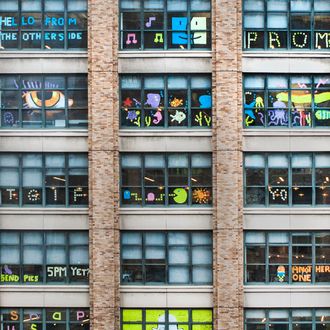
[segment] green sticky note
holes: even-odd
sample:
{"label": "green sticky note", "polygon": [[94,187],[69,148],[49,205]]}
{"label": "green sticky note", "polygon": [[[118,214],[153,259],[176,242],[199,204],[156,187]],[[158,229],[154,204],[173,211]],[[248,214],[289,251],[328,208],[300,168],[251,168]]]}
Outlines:
{"label": "green sticky note", "polygon": [[142,310],[140,309],[123,309],[123,315],[122,313],[123,322],[142,322]]}
{"label": "green sticky note", "polygon": [[159,317],[162,316],[164,320],[165,310],[148,309],[147,311],[146,309],[146,322],[158,323]]}
{"label": "green sticky note", "polygon": [[211,323],[212,321],[212,310],[210,309],[195,309],[193,310],[192,311],[192,321],[195,322],[207,322]]}
{"label": "green sticky note", "polygon": [[174,316],[177,322],[188,322],[189,320],[189,314],[188,310],[181,309],[179,310],[169,310],[169,320],[171,323],[171,319],[170,315]]}

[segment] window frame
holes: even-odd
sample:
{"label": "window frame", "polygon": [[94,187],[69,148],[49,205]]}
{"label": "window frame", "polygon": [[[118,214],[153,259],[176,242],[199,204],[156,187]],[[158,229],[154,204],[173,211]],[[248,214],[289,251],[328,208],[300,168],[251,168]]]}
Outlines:
{"label": "window frame", "polygon": [[[1,281],[0,283],[7,286],[20,284],[21,285],[62,285],[88,285],[88,278],[89,270],[87,274],[86,280],[76,281],[71,280],[70,276],[71,274],[70,267],[73,266],[70,262],[70,253],[74,248],[79,247],[83,249],[88,249],[88,242],[84,244],[80,243],[78,244],[70,243],[70,234],[73,233],[87,234],[88,239],[88,231],[35,231],[29,230],[25,231],[11,230],[2,230],[1,233],[17,233],[19,236],[19,244],[14,244],[2,243],[0,240],[0,247],[18,247],[20,263],[16,264],[19,268],[19,281],[14,282],[12,281]],[[36,266],[32,264],[25,264],[23,255],[26,247],[30,246],[37,247],[42,250],[42,262],[41,266],[42,278],[40,281],[24,281],[24,268],[26,265],[31,266]],[[48,280],[47,268],[51,265],[47,263],[47,252],[54,247],[65,248],[65,259],[66,275],[64,276],[62,281],[52,281]],[[24,243],[23,239],[25,233],[40,233],[42,236],[42,243],[38,244]],[[65,243],[47,243],[47,233],[60,233],[65,235]],[[4,262],[4,265],[0,259],[0,266],[9,264]]]}
{"label": "window frame", "polygon": [[[198,167],[201,168],[209,168],[212,172],[212,154],[204,152],[192,153],[158,153],[150,153],[136,152],[132,153],[120,153],[120,203],[121,207],[129,208],[132,207],[211,207],[213,203],[212,201],[213,187],[212,177],[209,186],[199,185],[203,188],[208,188],[210,193],[210,203],[193,204],[193,199],[192,194],[194,187],[191,180],[192,176],[191,174],[192,170],[192,156],[194,155],[201,154],[210,156],[211,163],[209,167]],[[164,174],[165,185],[164,186],[164,204],[147,204],[145,200],[145,193],[146,187],[144,183],[145,164],[145,157],[149,155],[157,156],[156,155],[164,156],[165,161]],[[188,169],[187,183],[188,181],[187,190],[187,202],[180,204],[173,204],[169,203],[169,190],[172,186],[168,184],[169,172],[168,159],[170,155],[175,155],[177,154],[181,154],[187,155],[188,159],[188,164],[187,171]],[[134,168],[141,170],[140,183],[141,184],[137,187],[141,187],[141,202],[138,204],[127,204],[123,203],[123,193],[124,189],[130,188],[130,186],[123,186],[123,169],[126,168],[122,166],[122,160],[125,155],[132,155],[139,156],[141,163],[141,167],[129,167],[129,169]],[[184,185],[175,185],[179,187]]]}
{"label": "window frame", "polygon": [[[169,91],[171,90],[168,85],[168,81],[169,77],[182,77],[182,74],[174,74],[152,75],[142,74],[136,75],[128,74],[120,75],[119,94],[120,106],[119,104],[120,122],[120,129],[134,129],[139,130],[148,129],[155,129],[159,130],[164,129],[174,130],[195,129],[212,129],[212,76],[205,74],[191,74],[185,75],[187,85],[187,89],[176,89],[179,91],[183,91],[187,92],[187,106],[178,107],[179,110],[186,109],[187,119],[187,125],[181,125],[179,124],[175,126],[169,125],[170,117],[169,110],[173,110],[177,108],[169,106]],[[153,108],[145,107],[142,101],[146,101],[145,93],[148,89],[145,88],[145,78],[158,78],[163,79],[164,85],[164,105],[158,107],[162,109],[164,115],[163,119],[165,124],[159,126],[153,125],[147,126],[145,121],[146,113],[149,109],[155,109]],[[122,104],[124,90],[131,91],[140,91],[141,105],[140,109],[135,106],[133,110],[137,109],[141,111],[140,122],[140,126],[126,125],[123,121],[123,111],[125,108]],[[211,108],[198,108],[192,106],[192,94],[194,90],[201,90],[199,89],[192,88],[192,78],[197,78],[199,77],[208,78],[210,84],[209,88],[211,100]],[[204,110],[210,112],[209,119],[210,117],[210,125],[192,125],[193,119],[193,113],[198,110],[202,111]],[[132,77],[139,78],[142,87],[138,89],[132,89],[122,88],[122,82],[125,77]],[[128,112],[130,108],[126,108]]]}
{"label": "window frame", "polygon": [[[312,325],[311,330],[316,330],[316,326],[323,323],[328,324],[330,323],[329,319],[324,322],[317,321],[316,314],[319,311],[326,311],[330,312],[329,308],[271,308],[262,308],[258,309],[254,308],[244,308],[244,329],[246,330],[248,329],[248,325],[253,326],[257,329],[260,329],[256,326],[260,325],[264,326],[264,330],[268,330],[273,329],[270,325],[275,323],[270,320],[269,315],[271,311],[288,311],[288,322],[281,322],[282,324],[286,324],[290,330],[294,330],[294,324],[299,324]],[[293,320],[293,311],[307,311],[312,313],[312,321],[299,321]],[[246,313],[250,311],[258,311],[263,312],[265,317],[260,321],[248,322]]]}
{"label": "window frame", "polygon": [[[210,11],[195,11],[191,9],[191,0],[187,0],[187,11],[169,11],[167,5],[167,0],[164,0],[164,5],[162,9],[152,9],[144,8],[144,0],[136,0],[140,2],[140,9],[123,9],[121,5],[121,1],[119,1],[119,28],[118,35],[119,39],[118,48],[119,51],[165,51],[169,50],[180,51],[210,51],[212,48],[212,24],[210,24],[210,29],[202,30],[195,30],[198,32],[205,32],[207,37],[209,40],[210,47],[191,47],[192,44],[187,42],[187,49],[181,45],[173,48],[168,46],[168,42],[172,31],[178,32],[176,30],[168,29],[168,13],[186,13],[187,20],[188,22],[186,30],[181,30],[189,36],[191,33],[190,23],[194,13],[210,14],[209,20],[212,21],[212,14],[211,1],[210,3]],[[144,41],[144,33],[149,31],[157,33],[155,30],[161,31],[161,29],[146,30],[144,25],[145,17],[145,13],[149,13],[159,13],[163,14],[163,28],[161,33],[163,34],[163,47],[159,48],[145,48]],[[124,30],[123,25],[123,13],[137,13],[140,17],[140,23],[141,29],[139,30],[130,29]],[[123,46],[126,33],[133,33],[140,34],[140,48],[124,48]]]}
{"label": "window frame", "polygon": [[[120,329],[123,330],[125,325],[141,325],[141,329],[144,330],[146,329],[147,325],[152,325],[159,322],[152,323],[150,322],[146,322],[146,311],[155,310],[160,310],[165,312],[165,322],[161,324],[163,325],[164,323],[165,329],[168,329],[170,324],[174,324],[169,322],[169,312],[172,310],[179,310],[183,311],[183,310],[188,312],[188,322],[177,322],[183,325],[187,325],[189,330],[192,330],[194,325],[198,326],[199,325],[211,326],[208,330],[213,330],[213,310],[208,308],[151,308],[120,308]],[[193,312],[198,310],[211,311],[212,318],[212,322],[194,322],[192,317]],[[124,322],[123,314],[125,310],[138,310],[142,312],[142,321],[132,322]]]}
{"label": "window frame", "polygon": [[[317,88],[316,80],[318,75],[301,75],[301,78],[308,78],[311,82],[309,88],[300,89],[291,87],[292,83],[292,79],[298,75],[292,74],[291,75],[285,74],[244,74],[243,77],[242,114],[243,120],[242,125],[244,129],[314,129],[329,129],[330,121],[328,125],[317,125],[317,118],[315,118],[316,112],[324,110],[329,112],[329,120],[330,118],[330,107],[321,107],[316,104],[314,100],[317,93],[317,91],[327,91],[324,87]],[[269,106],[269,95],[274,91],[280,91],[281,94],[285,89],[288,94],[288,105],[285,111],[287,112],[288,120],[287,125],[269,125],[268,115],[268,111],[273,109],[273,107]],[[293,125],[292,120],[293,110],[297,107],[293,105],[292,98],[292,91],[296,91],[298,90],[311,92],[311,105],[307,110],[311,116],[311,125]],[[256,125],[250,126],[247,121],[246,110],[249,104],[245,104],[245,95],[250,91],[257,93],[263,94],[263,98],[264,106],[261,111],[264,117],[264,125]],[[286,79],[288,88],[268,88],[268,80],[273,77],[281,77]],[[254,78],[258,79],[262,77],[264,86],[263,88],[251,88],[245,87],[245,82],[247,78]],[[257,107],[253,107],[254,110]]]}
{"label": "window frame", "polygon": [[[69,167],[69,157],[73,155],[78,156],[84,156],[88,162],[87,153],[30,153],[9,153],[5,152],[0,154],[0,156],[9,154],[17,156],[18,162],[18,166],[0,166],[0,172],[4,169],[14,169],[18,172],[19,180],[18,186],[14,188],[6,186],[0,186],[0,192],[2,196],[2,191],[9,192],[9,189],[14,189],[18,191],[17,203],[6,204],[0,203],[0,208],[9,207],[57,207],[83,208],[88,207],[88,163],[86,167],[77,166],[73,167]],[[46,190],[48,186],[46,183],[46,170],[55,168],[46,168],[46,155],[60,155],[65,157],[65,166],[60,168],[64,171],[65,181],[64,185],[65,193],[65,204],[48,204],[47,201]],[[42,178],[42,185],[37,187],[29,188],[36,190],[41,190],[41,202],[25,204],[23,200],[24,196],[23,190],[25,189],[23,182],[23,169],[33,169],[36,167],[23,167],[23,156],[32,154],[35,155],[40,155],[42,160],[41,172]],[[82,197],[87,198],[87,203],[73,204],[70,201],[70,190],[73,187],[69,185],[70,174],[70,170],[81,170],[86,171],[87,182],[87,186],[76,186],[76,188],[81,187],[86,190]]]}
{"label": "window frame", "polygon": [[[316,248],[321,246],[324,247],[330,247],[330,244],[325,243],[321,244],[316,242],[315,238],[317,234],[329,233],[329,231],[298,232],[296,231],[281,231],[281,233],[286,233],[288,236],[288,243],[269,243],[269,235],[275,232],[273,231],[262,231],[265,239],[263,243],[247,243],[246,240],[247,233],[256,233],[256,231],[246,231],[244,237],[244,285],[277,285],[275,286],[284,285],[326,285],[330,283],[330,272],[329,275],[329,281],[316,281],[316,266],[322,264],[316,262]],[[269,248],[274,245],[279,246],[284,246],[288,247],[288,263],[281,263],[281,265],[287,265],[288,269],[287,276],[288,280],[281,282],[274,282],[270,281],[269,270],[270,272],[270,265],[269,258],[270,252]],[[264,257],[265,273],[264,275],[265,281],[261,282],[246,281],[248,277],[247,270],[247,247],[251,246],[263,246],[265,253]],[[312,267],[310,279],[311,277],[311,282],[303,281],[293,281],[292,277],[293,273],[291,268],[296,265],[303,266],[307,263],[293,263],[293,248],[296,246],[302,247],[305,246],[311,246],[312,258],[310,265]],[[293,236],[306,234],[307,235],[311,235],[311,243],[306,244],[302,243],[293,243]]]}
{"label": "window frame", "polygon": [[[87,75],[83,74],[42,74],[33,75],[33,77],[39,77],[42,87],[40,88],[29,88],[29,92],[38,91],[42,96],[42,106],[38,108],[25,108],[22,96],[26,90],[22,84],[26,77],[28,78],[32,75],[22,74],[15,75],[3,74],[0,76],[0,80],[3,78],[12,77],[19,86],[15,89],[11,88],[0,88],[0,101],[2,92],[15,92],[17,100],[19,99],[17,108],[6,108],[0,104],[0,112],[1,116],[0,123],[0,129],[7,129],[11,130],[20,129],[36,129],[59,130],[63,129],[68,130],[75,130],[80,129],[87,130],[88,120],[87,121],[88,111],[88,104],[84,107],[72,108],[69,104],[69,95],[73,92],[85,92],[88,100],[88,92]],[[48,108],[45,105],[46,99],[43,97],[48,90],[62,92],[65,98],[65,106],[58,109],[64,111],[64,117],[65,125],[59,127],[47,125],[46,111],[50,110],[51,111],[56,110],[52,106]],[[23,121],[23,112],[28,109],[34,109],[40,111],[41,120],[38,124],[34,125],[29,122]],[[18,124],[10,126],[2,125],[3,117],[6,112],[11,112],[13,111],[17,111],[18,116],[17,120]],[[81,119],[79,125],[75,126],[70,123],[70,112],[75,111],[86,111],[86,120]],[[65,86],[60,88],[47,88],[45,84],[46,79],[52,77],[63,78]],[[69,87],[69,80],[73,78],[80,79],[85,79],[85,87]]]}
{"label": "window frame", "polygon": [[[318,188],[316,185],[316,169],[322,167],[316,167],[315,160],[316,156],[324,154],[328,155],[330,153],[314,152],[274,152],[270,153],[254,152],[248,152],[243,154],[243,185],[244,189],[243,193],[244,201],[244,207],[251,208],[263,208],[276,207],[274,208],[283,207],[329,207],[330,204],[317,204],[316,201],[317,193],[316,189]],[[292,177],[292,156],[296,156],[298,155],[308,155],[312,157],[312,164],[310,168],[312,172],[312,182],[311,186],[312,190],[312,200],[310,204],[298,204],[300,203],[292,204],[293,197],[292,190],[293,190]],[[288,173],[287,204],[281,204],[277,203],[271,204],[269,202],[269,170],[268,157],[274,155],[286,155],[288,162]],[[263,168],[259,168],[264,170],[264,186],[265,202],[262,204],[247,204],[247,194],[246,173],[247,167],[245,166],[245,162],[246,156],[257,155],[263,157],[265,166]],[[324,187],[330,189],[330,186],[326,186]],[[259,187],[257,186],[248,186],[251,187]],[[271,186],[276,188],[278,186]]]}
{"label": "window frame", "polygon": [[[41,10],[37,11],[30,10],[28,11],[23,11],[21,1],[18,1],[18,10],[12,11],[2,12],[5,13],[17,13],[17,17],[19,24],[17,24],[17,28],[15,30],[7,29],[2,32],[7,33],[17,33],[17,42],[18,46],[14,48],[6,48],[0,47],[0,53],[2,50],[7,51],[40,51],[44,52],[75,51],[87,51],[87,41],[88,37],[87,33],[88,29],[87,18],[87,10],[85,11],[78,10],[78,11],[69,10],[69,0],[64,0],[64,11],[46,11],[45,6],[45,0],[41,0]],[[27,15],[30,13],[40,13],[41,17],[41,25],[40,29],[35,28],[30,30],[31,29],[24,29],[21,24],[23,15]],[[49,32],[50,33],[54,32],[59,33],[63,33],[64,37],[63,48],[54,48],[46,47],[45,42],[44,34]],[[50,27],[47,28],[45,25],[45,17],[50,14],[57,14],[62,13],[65,21],[63,28],[55,29],[55,31]],[[23,47],[22,45],[23,37],[22,37],[25,32],[41,33],[40,47]],[[86,15],[86,25],[85,29],[75,29],[73,30],[69,28],[68,19],[70,14],[82,14]],[[69,47],[68,33],[72,32],[77,33],[82,33],[83,39],[85,33],[86,47],[81,48],[77,47]],[[86,5],[87,8],[87,2]]]}
{"label": "window frame", "polygon": [[[137,285],[141,286],[150,285],[212,285],[213,277],[212,271],[213,261],[208,264],[198,263],[194,262],[192,253],[194,248],[199,247],[206,249],[210,249],[212,257],[213,259],[213,252],[212,233],[208,231],[162,231],[164,232],[156,231],[136,231],[133,233],[141,235],[141,244],[123,244],[123,238],[125,234],[130,233],[130,231],[122,231],[120,241],[120,271],[121,275],[120,277],[121,285]],[[162,246],[164,250],[164,263],[162,263],[165,269],[164,282],[148,282],[146,277],[147,273],[146,268],[149,264],[146,258],[146,248]],[[171,247],[187,247],[189,259],[187,263],[181,264],[174,264],[169,262],[170,250]],[[142,274],[142,282],[127,282],[123,281],[124,267],[133,265],[137,265],[141,266]],[[169,282],[169,274],[171,266],[172,268],[180,267],[184,267],[188,268],[189,278],[189,282]],[[137,262],[133,263],[124,263],[123,253],[124,247],[135,247],[140,249],[142,253],[142,259],[134,259],[140,261],[140,263]],[[212,278],[211,282],[193,282],[193,271],[194,267],[202,267],[203,269],[207,269],[211,271]],[[146,235],[150,233],[162,233],[164,236],[164,245],[146,245]],[[188,235],[188,244],[169,244],[169,233],[180,233]],[[193,244],[192,239],[193,234],[198,234],[196,233],[204,234],[208,234],[210,239],[210,244]],[[156,263],[152,263],[152,265],[156,265]]]}
{"label": "window frame", "polygon": [[[330,15],[330,11],[316,11],[314,5],[314,0],[311,0],[311,10],[299,11],[295,11],[291,10],[291,1],[287,0],[287,11],[283,10],[279,11],[271,10],[268,11],[267,4],[267,0],[262,0],[264,10],[258,10],[254,11],[245,9],[245,0],[242,4],[242,30],[242,45],[243,51],[261,51],[259,50],[268,51],[286,51],[290,50],[297,51],[330,51],[330,44],[328,48],[315,48],[315,34],[321,31],[325,33],[330,33],[330,28],[328,32],[326,30],[314,29],[315,16]],[[268,32],[286,32],[286,39],[287,47],[278,48],[276,47],[268,47],[269,41]],[[305,32],[309,33],[310,39],[310,47],[304,48],[296,47],[292,47],[292,38],[291,34],[296,32]],[[249,32],[263,32],[263,48],[248,48],[246,44],[246,33]],[[267,18],[268,14],[285,14],[287,18],[287,28],[268,28],[268,20]],[[262,14],[264,27],[262,28],[245,28],[245,14]],[[310,18],[310,29],[295,29],[291,28],[292,17],[299,15],[308,15]]]}

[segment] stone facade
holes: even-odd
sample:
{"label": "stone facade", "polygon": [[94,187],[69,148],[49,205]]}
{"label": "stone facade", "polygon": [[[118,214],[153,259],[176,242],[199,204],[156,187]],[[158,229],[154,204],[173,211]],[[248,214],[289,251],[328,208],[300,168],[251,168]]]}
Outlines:
{"label": "stone facade", "polygon": [[119,201],[119,187],[118,116],[118,68],[117,61],[118,39],[118,5],[117,1],[94,0],[89,2],[89,136],[89,173],[90,195],[90,266],[91,270],[90,285],[91,329],[103,330],[119,329],[119,217],[118,213]]}
{"label": "stone facade", "polygon": [[242,83],[241,54],[241,0],[218,0],[213,2],[212,14],[213,20],[213,43],[212,47],[213,77],[213,136],[214,214],[213,218],[214,270],[214,329],[243,329],[243,215],[242,180],[243,176],[242,169],[242,142],[241,87]]}

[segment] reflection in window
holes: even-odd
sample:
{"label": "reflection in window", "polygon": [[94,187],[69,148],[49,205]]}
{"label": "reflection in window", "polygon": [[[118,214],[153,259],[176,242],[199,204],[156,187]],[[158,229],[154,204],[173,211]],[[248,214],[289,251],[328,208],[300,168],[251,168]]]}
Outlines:
{"label": "reflection in window", "polygon": [[68,207],[79,206],[86,206],[88,203],[88,172],[87,155],[78,153],[70,154],[57,153],[53,154],[48,153],[44,154],[38,153],[2,153],[0,156],[0,206],[4,207],[15,206],[64,206]]}
{"label": "reflection in window", "polygon": [[123,154],[121,158],[121,203],[126,206],[130,205],[135,206],[162,206],[166,205],[177,206],[185,206],[189,205],[200,206],[207,206],[212,204],[212,182],[211,155],[206,153],[194,154],[133,154]]}
{"label": "reflection in window", "polygon": [[303,128],[330,126],[330,76],[284,76],[270,75],[266,76],[256,75],[246,75],[244,79],[244,126],[248,128],[263,127],[278,127],[282,128],[289,127],[305,127]]}
{"label": "reflection in window", "polygon": [[172,284],[176,285],[191,284],[199,285],[212,283],[212,240],[210,232],[182,232],[178,231],[174,232],[138,232],[122,232],[121,237],[121,283],[126,284]]}
{"label": "reflection in window", "polygon": [[163,308],[155,309],[126,309],[121,309],[121,329],[124,330],[140,329],[138,330],[159,329],[178,329],[193,330],[197,329],[204,330],[213,330],[212,321],[213,318],[212,313],[212,309],[161,309]]}
{"label": "reflection in window", "polygon": [[277,232],[247,232],[245,236],[245,282],[249,284],[252,283],[267,283],[292,284],[297,283],[301,284],[330,282],[330,232]]}
{"label": "reflection in window", "polygon": [[58,329],[62,330],[71,329],[77,329],[88,330],[90,327],[90,323],[89,308],[25,308],[11,307],[13,308],[2,308],[0,311],[0,325],[1,329],[9,329],[13,330],[28,329],[34,329],[38,330],[47,329]]}
{"label": "reflection in window", "polygon": [[126,128],[155,128],[159,127],[166,128],[178,128],[182,127],[207,128],[211,128],[211,110],[212,106],[211,87],[211,77],[202,75],[182,76],[177,75],[169,76],[140,76],[122,76],[121,81],[121,127]]}
{"label": "reflection in window", "polygon": [[68,232],[60,231],[43,232],[39,231],[0,231],[0,256],[1,278],[0,283],[5,284],[30,284],[57,283],[61,284],[66,283],[76,284],[88,282],[89,268],[88,245],[88,233],[77,231]]}
{"label": "reflection in window", "polygon": [[307,330],[311,329],[324,330],[328,329],[330,325],[330,309],[309,309],[302,308],[298,309],[245,309],[245,330],[255,330],[286,329]]}
{"label": "reflection in window", "polygon": [[23,49],[53,50],[66,49],[86,49],[87,45],[87,0],[81,0],[56,1],[48,0],[34,1],[24,0],[20,1],[12,0],[5,0],[0,5],[0,15],[2,22],[0,33],[0,50]]}
{"label": "reflection in window", "polygon": [[330,154],[290,153],[256,154],[249,153],[245,155],[244,165],[245,171],[245,206],[318,206],[330,204]]}
{"label": "reflection in window", "polygon": [[328,0],[249,0],[244,0],[243,5],[244,16],[243,20],[244,32],[244,50],[264,49],[268,50],[281,49],[305,50],[312,49],[322,50],[330,48],[330,27],[329,23],[330,17],[330,4]]}
{"label": "reflection in window", "polygon": [[130,0],[120,0],[120,17],[121,49],[139,49],[137,50],[150,49],[154,50],[161,49],[211,49],[211,0],[189,0],[171,1],[158,0],[154,1]]}
{"label": "reflection in window", "polygon": [[57,129],[70,128],[87,128],[87,79],[86,75],[52,75],[48,76],[44,75],[0,75],[0,128],[25,128],[29,129],[40,128],[53,128]]}

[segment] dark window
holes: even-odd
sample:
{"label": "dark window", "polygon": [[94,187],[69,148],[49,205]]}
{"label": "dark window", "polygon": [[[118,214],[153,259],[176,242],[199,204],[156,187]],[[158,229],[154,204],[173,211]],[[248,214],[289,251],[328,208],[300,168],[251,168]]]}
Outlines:
{"label": "dark window", "polygon": [[305,50],[312,49],[321,50],[330,48],[330,29],[329,27],[330,7],[328,0],[307,0],[303,1],[293,0],[243,0],[243,10],[244,50],[250,50],[263,49],[267,50],[282,49]]}
{"label": "dark window", "polygon": [[138,76],[121,76],[121,128],[145,128],[185,128],[189,127],[200,128],[211,128],[211,110],[212,106],[211,85],[211,77],[202,75],[195,75],[181,76],[177,75],[149,76]]}
{"label": "dark window", "polygon": [[86,75],[51,75],[53,76],[39,75],[30,76],[22,75],[13,76],[5,75],[0,75],[0,128],[26,128],[30,129],[39,128],[53,128],[57,129],[72,128],[87,128],[87,79]]}
{"label": "dark window", "polygon": [[30,284],[57,283],[84,283],[88,282],[89,269],[88,248],[88,234],[85,232],[76,231],[71,232],[59,231],[45,232],[37,231],[2,231],[0,234],[0,248],[1,284],[13,284],[17,283]]}
{"label": "dark window", "polygon": [[121,280],[122,284],[168,284],[181,285],[188,284],[203,285],[212,283],[212,239],[209,232],[182,232],[178,231],[174,232],[122,232],[121,237]]}
{"label": "dark window", "polygon": [[212,204],[212,195],[211,158],[210,154],[203,153],[183,154],[133,154],[123,154],[121,157],[121,203],[126,206],[131,205],[147,206],[158,205],[185,206],[189,205],[200,206],[207,206]]}
{"label": "dark window", "polygon": [[12,0],[7,0],[0,5],[0,14],[2,25],[0,33],[0,50],[22,49],[41,50],[78,49],[86,49],[87,45],[87,0],[82,0],[79,1],[73,0],[62,1],[64,0],[54,1],[50,0],[34,1],[24,0],[20,1]]}
{"label": "dark window", "polygon": [[299,232],[277,232],[247,232],[245,236],[245,282],[249,284],[258,282],[265,283],[272,283],[307,284],[325,282],[330,282],[330,267],[329,263],[330,253],[330,234],[327,232],[317,232],[313,233]]}
{"label": "dark window", "polygon": [[189,49],[211,49],[211,0],[194,0],[166,1],[162,0],[150,1],[146,1],[138,0],[134,1],[128,0],[120,0],[120,25],[121,43],[120,48],[127,50],[142,50],[149,49],[153,50],[162,49],[177,49],[182,50]]}

